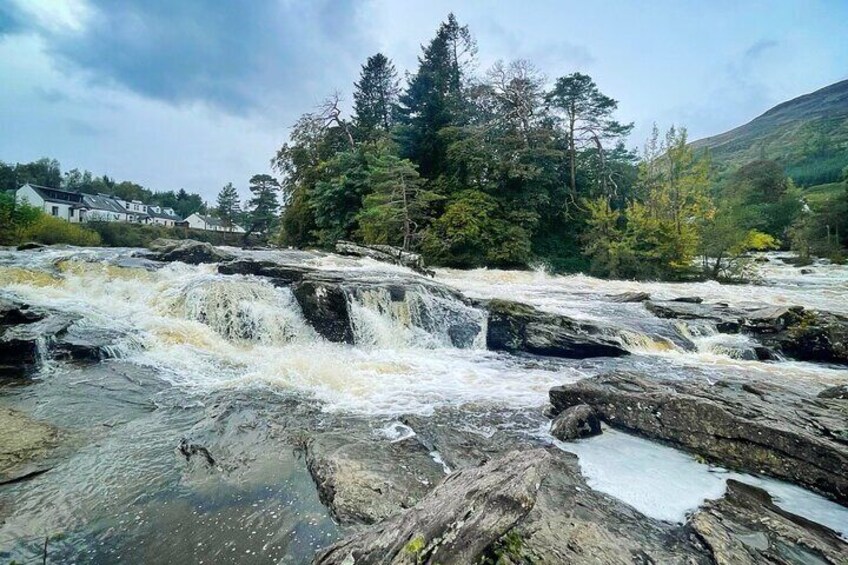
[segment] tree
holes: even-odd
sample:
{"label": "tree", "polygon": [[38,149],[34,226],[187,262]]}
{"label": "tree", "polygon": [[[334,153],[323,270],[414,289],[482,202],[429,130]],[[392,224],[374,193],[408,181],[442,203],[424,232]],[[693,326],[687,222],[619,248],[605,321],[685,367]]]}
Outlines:
{"label": "tree", "polygon": [[601,93],[597,86],[590,76],[579,73],[574,73],[558,79],[552,91],[547,94],[547,102],[560,116],[563,124],[569,167],[570,200],[572,204],[577,196],[577,182],[578,154],[581,149],[591,148],[598,164],[602,194],[607,195],[608,181],[606,174],[605,147],[611,141],[618,141],[630,133],[633,124],[622,124],[611,118],[618,105],[617,101]]}
{"label": "tree", "polygon": [[464,124],[466,107],[465,98],[466,81],[476,54],[476,44],[467,26],[460,26],[453,14],[449,14],[448,19],[440,25],[435,38],[425,47],[419,61],[419,69],[411,79],[405,93],[400,98],[400,119],[402,126],[400,133],[402,155],[418,164],[421,176],[434,180],[443,170],[446,151],[446,144],[439,136],[439,131],[448,126]]}
{"label": "tree", "polygon": [[279,204],[276,193],[280,190],[279,182],[269,174],[258,174],[251,177],[249,189],[253,195],[249,202],[249,223],[245,235],[245,239],[252,234],[259,234],[267,238],[276,225],[278,220],[277,215]]}
{"label": "tree", "polygon": [[388,133],[394,125],[397,114],[397,106],[400,89],[395,68],[391,61],[380,52],[368,58],[362,69],[359,81],[355,83],[354,100],[354,115],[353,120],[354,126],[360,138],[366,140],[374,140],[380,135]]}
{"label": "tree", "polygon": [[218,194],[216,210],[218,216],[223,222],[226,227],[232,228],[241,215],[241,211],[237,189],[231,183],[227,183]]}
{"label": "tree", "polygon": [[316,232],[319,244],[330,247],[340,239],[350,239],[357,229],[357,219],[363,203],[363,198],[370,190],[370,182],[365,154],[367,149],[363,147],[353,150],[340,152],[321,164],[319,170],[320,178],[310,193],[310,204],[315,218]]}
{"label": "tree", "polygon": [[438,196],[423,188],[423,182],[413,164],[408,160],[402,159],[390,152],[385,144],[381,144],[368,158],[368,172],[372,193],[365,197],[363,209],[360,213],[358,220],[362,237],[365,243],[399,245],[407,252],[417,241],[419,233],[426,219],[430,205]]}

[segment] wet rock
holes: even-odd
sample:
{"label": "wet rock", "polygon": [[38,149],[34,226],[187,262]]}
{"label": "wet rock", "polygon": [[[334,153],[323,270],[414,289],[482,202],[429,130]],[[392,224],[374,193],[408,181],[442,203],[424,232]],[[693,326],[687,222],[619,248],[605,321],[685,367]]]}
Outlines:
{"label": "wet rock", "polygon": [[755,487],[733,480],[728,480],[726,495],[716,501],[708,501],[691,518],[688,525],[706,544],[715,563],[719,565],[753,565],[763,563],[807,564],[848,563],[848,545],[834,531],[787,512],[776,506],[767,492]]}
{"label": "wet rock", "polygon": [[557,413],[578,404],[589,404],[604,422],[614,427],[670,442],[728,466],[756,473],[764,473],[806,486],[844,504],[848,499],[848,429],[848,407],[842,403],[803,396],[793,390],[768,383],[744,381],[722,381],[712,384],[701,381],[658,381],[633,373],[611,373],[550,389],[550,400]]}
{"label": "wet rock", "polygon": [[191,240],[156,239],[148,247],[153,253],[152,258],[161,261],[177,261],[189,264],[216,263],[232,260],[234,255],[216,248],[209,243]]}
{"label": "wet rock", "polygon": [[306,442],[306,463],[318,490],[321,501],[328,507],[335,518],[344,525],[376,523],[414,505],[445,476],[442,467],[434,461],[425,447],[414,436],[392,442],[347,432],[317,434]]}
{"label": "wet rock", "polygon": [[737,333],[741,327],[740,318],[742,313],[722,305],[706,305],[702,304],[676,301],[645,301],[644,306],[657,317],[668,319],[704,320],[714,323],[720,332],[729,333]]}
{"label": "wet rock", "polygon": [[248,259],[240,259],[238,260],[225,263],[218,266],[218,273],[228,275],[235,274],[261,276],[269,278],[278,286],[286,286],[301,281],[306,274],[314,270],[301,266],[281,264],[273,261],[269,261]]}
{"label": "wet rock", "polygon": [[830,313],[807,310],[797,311],[784,330],[764,339],[765,343],[776,346],[783,353],[798,360],[811,361],[821,361],[833,363],[848,364],[848,318]]}
{"label": "wet rock", "polygon": [[214,467],[216,463],[215,460],[207,448],[201,445],[191,442],[186,438],[182,438],[177,446],[177,450],[185,457],[186,461],[190,461],[193,456],[198,456],[210,467]]}
{"label": "wet rock", "polygon": [[742,330],[748,333],[765,334],[781,332],[796,321],[797,316],[803,312],[803,308],[797,307],[775,306],[767,306],[749,311],[739,313],[739,322]]}
{"label": "wet rock", "polygon": [[558,439],[562,441],[569,441],[601,434],[601,426],[600,421],[592,408],[587,405],[575,405],[564,410],[554,419],[551,425],[551,434]]}
{"label": "wet rock", "polygon": [[305,318],[320,335],[329,341],[353,344],[354,339],[347,296],[341,286],[330,282],[311,280],[303,280],[293,286],[293,293],[300,306]]}
{"label": "wet rock", "polygon": [[646,292],[625,292],[618,294],[609,296],[610,300],[617,303],[632,303],[643,302],[651,299],[651,295]]}
{"label": "wet rock", "polygon": [[49,424],[37,421],[18,411],[0,407],[0,484],[19,481],[43,472],[49,469],[51,464],[46,458],[57,444],[60,437],[59,431]]}
{"label": "wet rock", "polygon": [[433,272],[425,267],[422,257],[418,254],[405,251],[399,248],[387,245],[363,245],[341,240],[336,243],[335,248],[336,252],[342,255],[347,255],[370,258],[379,261],[407,267],[418,273],[433,276]]}
{"label": "wet rock", "polygon": [[18,245],[16,249],[19,251],[38,250],[47,247],[47,245],[36,242],[25,242],[25,243]]}
{"label": "wet rock", "polygon": [[26,324],[35,322],[44,319],[44,314],[23,302],[10,300],[0,297],[0,326]]}
{"label": "wet rock", "polygon": [[487,335],[487,344],[489,349],[513,352],[524,352],[555,357],[574,358],[601,357],[605,356],[614,357],[630,354],[613,338],[615,331],[597,324],[574,320],[565,316],[540,311],[531,306],[519,303],[501,300],[493,300],[488,303],[489,317]]}
{"label": "wet rock", "polygon": [[803,268],[801,269],[800,270],[800,274],[804,275],[813,274],[815,270],[807,268]]}
{"label": "wet rock", "polygon": [[676,302],[688,303],[695,304],[699,304],[703,303],[703,298],[695,296],[691,296],[689,297],[679,297],[671,299],[671,301]]}
{"label": "wet rock", "polygon": [[543,450],[534,450],[527,452],[517,451],[477,468],[464,469],[449,476],[434,490],[412,508],[333,545],[317,554],[313,563],[324,565],[334,564],[421,563],[473,563],[492,545],[505,535],[533,507],[542,478],[541,469],[550,456]]}
{"label": "wet rock", "polygon": [[41,320],[7,327],[0,335],[0,375],[7,377],[24,377],[36,371],[49,352],[48,347],[54,344],[57,336],[65,334],[67,330],[78,317],[70,314],[51,313],[45,315]]}
{"label": "wet rock", "polygon": [[818,398],[831,399],[844,400],[848,399],[848,384],[843,384],[828,388],[822,391],[818,394]]}
{"label": "wet rock", "polygon": [[713,563],[706,549],[697,539],[684,529],[645,516],[623,502],[588,487],[580,471],[577,456],[552,449],[543,474],[535,505],[527,516],[487,551],[490,563],[531,563],[555,565],[566,564],[673,564],[688,565]]}

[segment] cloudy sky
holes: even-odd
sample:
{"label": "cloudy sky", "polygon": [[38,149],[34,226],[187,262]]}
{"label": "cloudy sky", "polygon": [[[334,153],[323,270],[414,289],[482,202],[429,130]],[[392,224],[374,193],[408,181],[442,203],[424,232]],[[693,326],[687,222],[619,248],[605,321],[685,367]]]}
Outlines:
{"label": "cloudy sky", "polygon": [[775,104],[848,77],[848,44],[845,33],[848,11],[847,0],[676,0],[534,1],[289,0],[0,0],[0,161],[29,161],[44,156],[59,158],[65,170],[75,167],[139,182],[156,190],[187,188],[211,199],[230,180],[244,191],[251,173],[268,172],[269,160],[298,115],[310,109],[336,88],[348,96],[364,58],[380,50],[393,59],[400,70],[413,70],[421,48],[450,10],[470,26],[478,41],[481,69],[499,59],[528,58],[552,78],[579,70],[593,76],[603,91],[620,101],[620,119],[637,122],[631,145],[640,145],[652,123],[686,125],[693,139],[719,133],[749,120]]}

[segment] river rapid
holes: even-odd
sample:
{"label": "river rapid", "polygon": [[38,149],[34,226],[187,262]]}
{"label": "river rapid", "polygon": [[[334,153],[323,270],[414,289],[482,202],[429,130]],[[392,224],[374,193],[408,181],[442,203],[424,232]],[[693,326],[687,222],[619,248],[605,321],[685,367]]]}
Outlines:
{"label": "river rapid", "polygon": [[[752,346],[747,336],[721,334],[707,323],[664,320],[651,315],[640,303],[616,303],[610,297],[625,292],[645,292],[658,299],[698,296],[708,303],[794,305],[848,315],[848,267],[818,263],[808,275],[771,253],[757,264],[759,283],[747,285],[646,283],[601,280],[581,275],[553,276],[541,271],[437,270],[435,279],[473,299],[506,298],[577,318],[618,326],[631,356],[574,360],[514,355],[486,350],[484,310],[422,289],[409,293],[400,305],[375,292],[349,296],[355,345],[329,343],[306,322],[291,290],[255,276],[217,274],[216,265],[156,264],[133,256],[132,249],[50,248],[38,251],[0,250],[1,292],[33,305],[78,314],[90,330],[118,335],[107,361],[88,366],[47,360],[30,383],[0,383],[0,406],[19,410],[64,430],[63,456],[50,471],[26,481],[0,486],[0,562],[40,560],[46,543],[51,563],[300,563],[344,534],[317,496],[292,428],[343,429],[353,421],[388,441],[416,432],[403,419],[451,413],[456,425],[486,436],[494,425],[520,429],[530,441],[553,444],[578,455],[589,484],[658,519],[679,523],[706,498],[720,497],[729,476],[769,489],[781,506],[848,535],[848,509],[801,488],[765,478],[742,475],[702,463],[686,453],[611,430],[596,438],[563,445],[549,436],[544,412],[550,388],[612,370],[635,371],[662,378],[715,380],[743,375],[814,392],[848,381],[845,367],[785,360],[770,362],[742,360],[732,352]],[[335,255],[290,251],[238,252],[254,258],[294,262],[350,277],[392,280],[411,276],[406,268]],[[443,320],[447,315],[468,318],[481,329],[464,347],[455,347]],[[175,448],[183,437],[202,442],[217,460],[213,469],[183,457]],[[680,334],[694,344],[694,350],[675,341]]]}

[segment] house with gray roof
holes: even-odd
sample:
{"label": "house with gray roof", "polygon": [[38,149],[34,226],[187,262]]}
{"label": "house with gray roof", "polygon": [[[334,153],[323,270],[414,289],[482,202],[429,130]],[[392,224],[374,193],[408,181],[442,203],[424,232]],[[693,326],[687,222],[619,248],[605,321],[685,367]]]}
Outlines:
{"label": "house with gray roof", "polygon": [[189,228],[211,231],[238,233],[246,233],[243,227],[234,224],[231,226],[226,225],[221,219],[210,216],[197,213],[193,213],[184,220]]}

